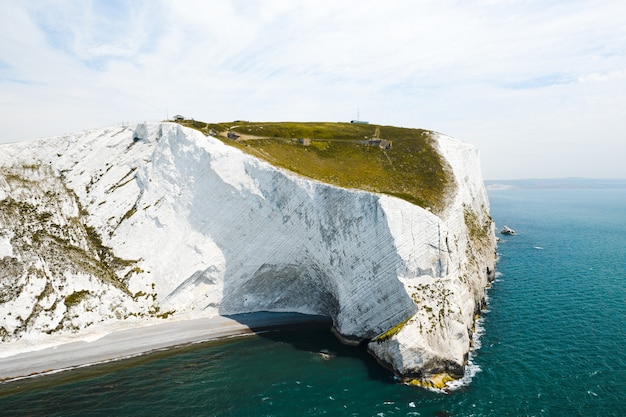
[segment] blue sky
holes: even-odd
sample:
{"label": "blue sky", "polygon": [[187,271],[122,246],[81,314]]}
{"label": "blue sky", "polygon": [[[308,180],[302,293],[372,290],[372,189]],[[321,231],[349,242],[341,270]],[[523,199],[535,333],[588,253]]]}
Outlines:
{"label": "blue sky", "polygon": [[431,129],[476,145],[480,150],[485,179],[582,176],[626,178],[626,23],[626,2],[619,0],[408,0],[366,1],[360,0],[172,1],[4,0],[0,23],[0,120],[3,124],[0,143],[26,140],[126,122],[163,119],[176,113],[206,121],[251,120],[347,121],[357,116],[374,123]]}

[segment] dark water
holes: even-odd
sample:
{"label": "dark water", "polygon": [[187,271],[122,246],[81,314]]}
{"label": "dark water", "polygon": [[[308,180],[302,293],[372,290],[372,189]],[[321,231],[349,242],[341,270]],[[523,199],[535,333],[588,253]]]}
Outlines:
{"label": "dark water", "polygon": [[438,416],[626,416],[626,192],[622,190],[519,190],[491,192],[492,214],[500,229],[505,223],[519,233],[503,239],[499,246],[498,280],[489,293],[489,307],[481,320],[484,332],[472,361],[480,369],[468,384],[446,395],[400,385],[360,348],[341,346],[323,326],[206,344],[136,359],[0,385],[0,415],[101,416],[119,415],[152,416]]}

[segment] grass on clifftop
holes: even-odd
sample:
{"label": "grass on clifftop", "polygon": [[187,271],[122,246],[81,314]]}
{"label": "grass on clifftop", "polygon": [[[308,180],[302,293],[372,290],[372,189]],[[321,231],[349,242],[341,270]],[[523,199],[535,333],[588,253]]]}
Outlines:
{"label": "grass on clifftop", "polygon": [[[367,124],[333,123],[266,122],[262,123],[246,122],[208,123],[190,120],[186,120],[178,123],[217,137],[225,143],[281,167],[310,178],[338,186],[392,195],[437,212],[445,206],[445,199],[454,183],[451,170],[433,145],[432,132],[425,130]],[[371,138],[391,142],[390,149],[384,149],[376,144],[368,143]],[[228,131],[238,135],[236,140],[227,137]]]}

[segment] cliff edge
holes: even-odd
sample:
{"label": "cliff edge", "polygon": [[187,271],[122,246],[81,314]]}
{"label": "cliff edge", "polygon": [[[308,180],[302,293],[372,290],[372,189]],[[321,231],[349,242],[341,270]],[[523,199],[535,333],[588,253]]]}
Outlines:
{"label": "cliff edge", "polygon": [[180,319],[260,311],[286,311],[330,316],[335,333],[346,343],[367,343],[369,352],[406,382],[437,386],[462,376],[472,342],[475,320],[485,301],[485,290],[494,274],[495,235],[475,147],[433,132],[432,141],[449,167],[453,183],[440,211],[427,209],[392,196],[334,186],[291,173],[227,145],[217,139],[171,122],[106,128],[35,141],[0,146],[0,336],[5,344],[18,340],[39,340],[43,335],[79,333],[100,322],[125,321],[130,325],[146,318]]}

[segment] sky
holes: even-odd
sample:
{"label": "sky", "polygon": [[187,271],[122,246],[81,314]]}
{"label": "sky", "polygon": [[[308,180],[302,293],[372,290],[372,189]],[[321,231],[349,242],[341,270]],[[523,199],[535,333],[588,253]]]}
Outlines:
{"label": "sky", "polygon": [[3,0],[0,23],[0,143],[21,141],[119,124],[163,120],[178,114],[206,122],[241,121],[349,121],[358,117],[371,123],[434,130],[475,145],[479,149],[484,179],[587,177],[594,178],[626,178],[626,2],[622,0],[215,0]]}

